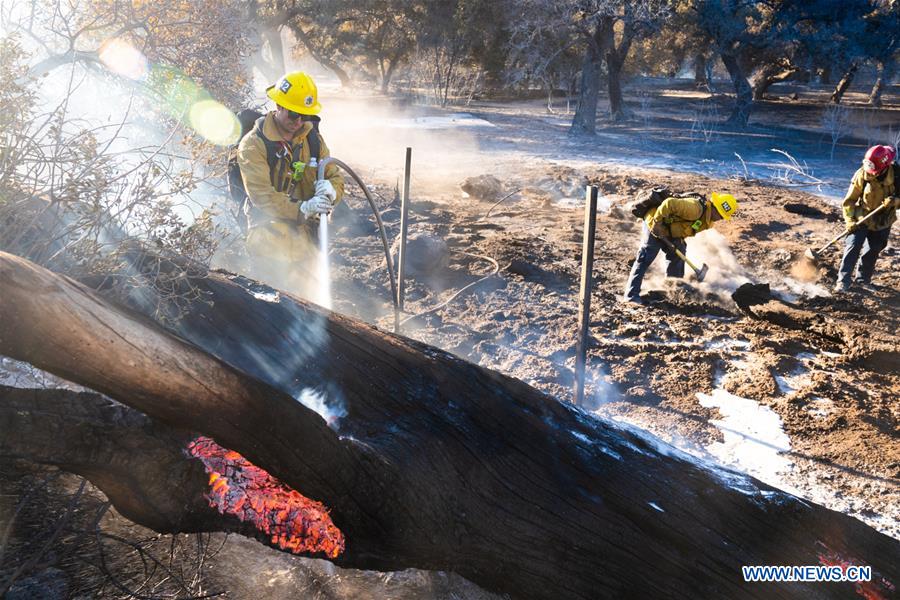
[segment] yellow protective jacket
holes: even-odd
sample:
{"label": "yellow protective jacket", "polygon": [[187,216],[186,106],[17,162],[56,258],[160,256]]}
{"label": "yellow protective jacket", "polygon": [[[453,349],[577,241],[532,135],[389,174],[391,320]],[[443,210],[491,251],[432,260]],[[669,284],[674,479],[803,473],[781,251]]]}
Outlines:
{"label": "yellow protective jacket", "polygon": [[[309,164],[310,152],[307,136],[314,126],[307,121],[290,143],[286,143],[285,166],[280,187],[283,191],[278,191],[272,182],[265,144],[253,129],[239,142],[237,159],[249,200],[245,207],[250,228],[269,225],[273,222],[302,224],[303,218],[298,203],[313,197],[317,169],[309,167],[305,168],[290,197],[286,194],[290,183],[292,153],[297,144],[301,144],[300,161]],[[344,180],[335,164],[326,166],[325,176],[332,184],[336,192],[338,202],[343,196]],[[282,140],[274,121],[274,112],[270,112],[265,117],[262,132],[269,140]],[[330,157],[329,150],[320,134],[320,158]]]}
{"label": "yellow protective jacket", "polygon": [[690,237],[701,231],[712,227],[712,210],[715,210],[710,202],[702,203],[699,199],[689,197],[685,198],[669,197],[656,208],[649,211],[644,217],[646,224],[652,231],[657,224],[661,223],[666,226],[672,238],[685,238]]}
{"label": "yellow protective jacket", "polygon": [[[882,204],[885,198],[900,195],[900,182],[896,181],[898,170],[893,164],[881,180],[877,177],[866,173],[863,168],[859,168],[854,175],[847,193],[842,204],[845,221],[848,226],[861,219]],[[896,212],[898,203],[895,201],[894,207],[883,210],[864,225],[870,230],[875,231],[890,228],[897,218]]]}

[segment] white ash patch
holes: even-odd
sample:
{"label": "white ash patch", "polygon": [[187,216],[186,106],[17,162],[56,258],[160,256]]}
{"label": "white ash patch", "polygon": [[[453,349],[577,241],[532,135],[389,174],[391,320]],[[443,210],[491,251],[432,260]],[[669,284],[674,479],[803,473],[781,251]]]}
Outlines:
{"label": "white ash patch", "polygon": [[725,465],[738,469],[776,487],[784,487],[782,474],[792,469],[792,462],[781,454],[791,450],[790,440],[784,431],[783,424],[779,415],[767,407],[761,406],[758,402],[733,395],[718,387],[711,394],[697,393],[701,406],[718,409],[724,418],[709,420],[724,434],[724,442],[715,442],[707,447],[710,453]]}

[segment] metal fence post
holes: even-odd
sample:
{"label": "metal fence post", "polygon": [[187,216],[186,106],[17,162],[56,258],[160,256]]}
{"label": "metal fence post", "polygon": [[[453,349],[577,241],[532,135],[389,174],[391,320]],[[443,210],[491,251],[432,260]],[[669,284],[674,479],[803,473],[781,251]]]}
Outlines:
{"label": "metal fence post", "polygon": [[[401,199],[401,219],[400,242],[398,260],[398,275],[397,304],[400,312],[404,311],[405,287],[405,265],[408,228],[409,194],[411,171],[411,147],[406,147],[403,195]],[[395,330],[399,333],[399,314],[395,319]]]}
{"label": "metal fence post", "polygon": [[586,190],[586,199],[584,221],[581,280],[579,303],[579,329],[576,350],[575,384],[574,403],[578,406],[583,405],[585,382],[585,374],[587,343],[590,324],[591,291],[593,286],[594,238],[595,238],[598,188],[594,186],[588,186]]}

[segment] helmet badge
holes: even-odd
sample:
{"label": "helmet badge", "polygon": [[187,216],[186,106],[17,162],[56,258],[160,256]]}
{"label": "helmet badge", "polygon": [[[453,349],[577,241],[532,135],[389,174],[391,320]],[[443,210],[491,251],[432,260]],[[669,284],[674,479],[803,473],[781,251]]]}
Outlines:
{"label": "helmet badge", "polygon": [[304,100],[304,102],[305,106],[309,107],[310,106],[314,103],[314,99],[312,95],[307,95]]}
{"label": "helmet badge", "polygon": [[287,93],[292,86],[292,85],[286,78],[282,78],[278,85],[278,89],[283,93]]}

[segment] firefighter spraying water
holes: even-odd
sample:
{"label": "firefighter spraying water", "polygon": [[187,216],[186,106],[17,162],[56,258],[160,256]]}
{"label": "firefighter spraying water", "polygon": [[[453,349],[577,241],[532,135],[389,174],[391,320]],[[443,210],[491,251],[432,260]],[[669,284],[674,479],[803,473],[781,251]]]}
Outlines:
{"label": "firefighter spraying water", "polygon": [[237,114],[242,128],[241,140],[229,160],[228,178],[231,195],[241,208],[240,222],[246,219],[247,247],[251,257],[253,274],[278,288],[301,295],[328,309],[332,308],[331,297],[329,242],[331,212],[344,195],[344,179],[339,169],[349,174],[361,188],[372,210],[384,248],[392,291],[391,295],[397,312],[396,282],[384,227],[370,192],[360,177],[346,164],[332,157],[319,131],[321,106],[315,81],[307,74],[299,71],[287,74],[265,92],[276,104],[276,109],[265,114],[246,109]]}
{"label": "firefighter spraying water", "polygon": [[242,210],[247,222],[247,246],[254,273],[276,287],[313,299],[327,307],[330,303],[327,278],[327,254],[319,251],[327,246],[327,233],[327,217],[343,196],[344,181],[336,165],[331,165],[318,178],[318,163],[329,156],[329,150],[318,129],[321,108],[315,83],[307,73],[298,71],[287,74],[266,90],[267,96],[276,103],[276,109],[263,115],[245,112],[239,116],[244,125],[253,124],[242,138],[230,167],[230,182],[244,193]]}

